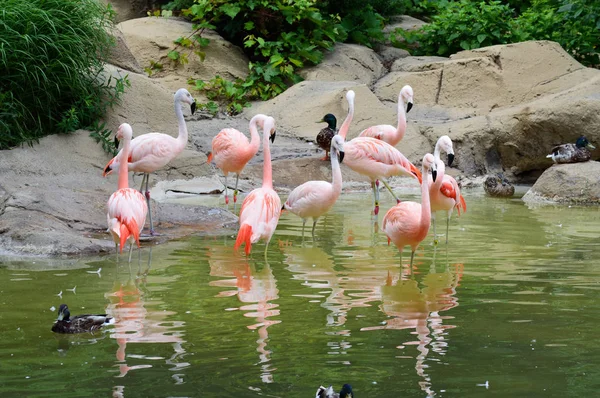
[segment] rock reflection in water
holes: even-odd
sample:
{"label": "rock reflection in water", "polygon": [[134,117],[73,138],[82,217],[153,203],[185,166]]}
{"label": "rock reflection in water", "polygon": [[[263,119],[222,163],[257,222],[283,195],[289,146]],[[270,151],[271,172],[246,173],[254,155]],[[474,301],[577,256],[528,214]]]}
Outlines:
{"label": "rock reflection in water", "polygon": [[256,342],[261,370],[260,377],[263,383],[273,383],[273,373],[277,370],[271,366],[271,351],[267,349],[268,339],[268,327],[282,321],[268,318],[280,315],[279,305],[272,302],[279,298],[276,280],[268,262],[256,262],[251,266],[246,259],[232,252],[230,248],[215,245],[208,251],[208,260],[210,267],[210,276],[229,278],[210,282],[210,286],[233,288],[234,290],[221,291],[217,297],[228,297],[237,295],[238,299],[243,305],[238,308],[245,312],[243,316],[257,319],[255,324],[247,325],[248,330],[257,330],[259,338]]}

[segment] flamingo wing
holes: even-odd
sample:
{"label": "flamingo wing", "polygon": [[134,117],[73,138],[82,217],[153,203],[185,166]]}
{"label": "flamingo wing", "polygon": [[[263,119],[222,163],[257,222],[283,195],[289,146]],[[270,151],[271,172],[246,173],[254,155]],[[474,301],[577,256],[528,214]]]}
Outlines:
{"label": "flamingo wing", "polygon": [[466,212],[466,203],[463,196],[461,195],[459,186],[455,179],[451,176],[445,175],[442,184],[440,188],[440,192],[445,196],[454,200],[459,216],[461,211]]}
{"label": "flamingo wing", "polygon": [[396,128],[390,125],[378,125],[376,126],[372,126],[362,131],[359,135],[359,137],[369,137],[377,139],[382,140],[393,145],[393,143],[389,142],[388,134],[396,132]]}
{"label": "flamingo wing", "polygon": [[332,185],[328,182],[324,181],[309,181],[294,189],[290,194],[285,204],[286,208],[295,214],[303,218],[313,216],[319,216],[328,210],[333,199],[338,199],[334,194]]}
{"label": "flamingo wing", "polygon": [[419,182],[423,182],[420,170],[413,165],[402,153],[392,146],[384,141],[375,139],[371,137],[357,137],[348,143],[352,145],[346,145],[345,149],[348,154],[349,151],[347,147],[351,147],[353,157],[357,162],[370,163],[385,170],[378,177],[382,176],[387,177],[397,174],[413,175],[418,178]]}
{"label": "flamingo wing", "polygon": [[118,190],[111,195],[108,201],[108,209],[107,218],[110,230],[113,235],[120,236],[121,250],[129,235],[133,235],[139,248],[139,234],[143,228],[148,210],[145,198],[139,191],[131,188],[124,188]]}

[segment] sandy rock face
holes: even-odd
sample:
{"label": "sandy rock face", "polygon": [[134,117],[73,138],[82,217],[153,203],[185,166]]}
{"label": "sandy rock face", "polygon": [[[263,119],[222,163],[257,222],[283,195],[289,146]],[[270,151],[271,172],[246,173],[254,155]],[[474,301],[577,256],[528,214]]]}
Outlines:
{"label": "sandy rock face", "polygon": [[600,162],[594,161],[587,162],[564,164],[557,164],[547,169],[523,198],[524,202],[533,204],[538,203],[581,204],[600,204]]}

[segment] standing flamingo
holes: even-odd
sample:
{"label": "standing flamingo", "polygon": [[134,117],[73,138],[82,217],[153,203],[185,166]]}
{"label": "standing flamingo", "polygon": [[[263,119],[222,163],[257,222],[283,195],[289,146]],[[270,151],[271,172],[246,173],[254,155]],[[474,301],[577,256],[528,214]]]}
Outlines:
{"label": "standing flamingo", "polygon": [[337,200],[341,192],[342,186],[342,178],[340,166],[344,158],[344,139],[338,135],[334,135],[331,140],[330,148],[332,172],[332,183],[325,181],[309,181],[304,183],[293,190],[289,196],[283,207],[303,219],[302,236],[304,238],[304,230],[307,218],[311,217],[313,220],[312,235],[314,240],[315,227],[319,217],[328,212]]}
{"label": "standing flamingo", "polygon": [[[139,136],[131,141],[131,150],[128,157],[128,169],[131,171],[144,173],[140,190],[142,191],[145,183],[145,193],[147,204],[149,210],[150,230],[151,235],[155,234],[153,226],[150,203],[149,180],[149,174],[163,167],[180,154],[186,146],[188,138],[188,133],[182,110],[182,103],[190,104],[192,115],[195,111],[196,107],[195,101],[187,89],[181,88],[174,94],[174,104],[176,116],[178,121],[179,133],[177,138],[161,133],[150,133]],[[112,171],[118,171],[120,166],[123,155],[123,149],[115,157],[108,162],[104,169],[103,176],[109,175]]]}
{"label": "standing flamingo", "polygon": [[275,120],[271,117],[267,117],[263,124],[263,153],[264,151],[263,180],[262,187],[255,189],[249,193],[243,201],[239,216],[240,226],[234,247],[235,251],[245,242],[245,252],[248,256],[251,251],[251,245],[261,239],[266,241],[264,254],[266,258],[269,242],[277,226],[281,211],[281,201],[277,193],[273,190],[271,158],[269,144],[269,138],[273,143],[276,135],[275,128]]}
{"label": "standing flamingo", "polygon": [[416,249],[420,243],[424,240],[428,233],[431,220],[431,213],[429,193],[429,171],[431,171],[433,181],[436,181],[436,164],[434,156],[429,153],[423,157],[422,170],[423,180],[421,186],[421,204],[415,202],[409,201],[402,202],[391,208],[385,215],[383,219],[383,230],[388,237],[388,243],[393,242],[397,247],[402,255],[403,246],[410,245],[412,250],[411,254],[410,267],[411,271]]}
{"label": "standing flamingo", "polygon": [[241,132],[232,128],[226,128],[220,131],[212,140],[212,149],[208,156],[208,162],[214,161],[218,168],[222,170],[225,177],[225,203],[229,204],[227,180],[229,172],[236,173],[236,183],[233,198],[235,204],[237,200],[239,176],[242,171],[251,158],[255,156],[258,151],[260,143],[260,137],[257,130],[257,125],[262,128],[267,116],[262,114],[257,114],[250,120],[249,127],[251,137],[251,141]]}
{"label": "standing flamingo", "polygon": [[[112,235],[118,255],[120,246],[121,254],[126,241],[130,241],[129,263],[131,260],[131,256],[134,240],[137,244],[138,248],[140,247],[139,236],[143,228],[148,211],[148,207],[143,195],[139,191],[128,187],[128,164],[125,162],[119,171],[118,186],[118,190],[111,195],[107,204],[108,209],[107,216],[108,230]],[[119,128],[116,137],[123,140],[124,143],[122,151],[124,156],[129,156],[132,139],[132,128],[128,123],[122,123]]]}
{"label": "standing flamingo", "polygon": [[461,211],[466,212],[466,203],[463,196],[461,195],[459,186],[454,178],[445,174],[445,166],[440,157],[441,150],[445,151],[448,157],[448,165],[451,166],[454,158],[454,154],[452,141],[448,136],[444,135],[439,138],[435,146],[434,153],[437,169],[437,180],[429,183],[429,188],[434,234],[434,243],[438,244],[436,232],[435,213],[443,210],[447,212],[446,244],[448,243],[449,221],[455,207],[460,215]]}
{"label": "standing flamingo", "polygon": [[413,90],[411,86],[405,85],[400,91],[398,98],[398,122],[397,127],[390,125],[380,125],[372,126],[362,131],[359,135],[359,137],[370,137],[382,140],[395,147],[403,138],[405,134],[407,126],[406,114],[410,111],[413,105]]}
{"label": "standing flamingo", "polygon": [[[374,214],[378,216],[379,208],[379,191],[376,181],[381,178],[399,175],[419,178],[418,179],[420,183],[422,180],[421,173],[404,155],[391,145],[381,140],[370,137],[357,137],[344,144],[346,165],[355,171],[370,178],[374,197]],[[338,135],[345,139],[354,114],[354,103],[355,93],[351,89],[346,96],[349,105],[348,116],[340,128]],[[392,190],[388,183],[382,179],[384,184],[398,202],[399,200]]]}

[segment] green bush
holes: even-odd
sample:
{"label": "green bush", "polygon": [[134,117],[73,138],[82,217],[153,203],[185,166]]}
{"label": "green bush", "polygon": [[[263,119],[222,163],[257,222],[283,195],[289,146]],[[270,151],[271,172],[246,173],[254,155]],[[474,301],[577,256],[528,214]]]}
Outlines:
{"label": "green bush", "polygon": [[513,18],[513,11],[509,6],[498,1],[480,2],[474,2],[467,0],[463,0],[455,2],[450,2],[443,8],[439,10],[439,14],[432,17],[431,23],[424,26],[421,30],[414,32],[398,31],[394,33],[404,39],[405,43],[393,38],[394,45],[402,46],[411,46],[413,55],[431,55],[448,56],[459,51],[473,49],[490,45],[511,43],[514,37],[512,24]]}
{"label": "green bush", "polygon": [[[126,80],[105,79],[102,75],[102,68],[113,41],[112,37],[108,32],[112,25],[112,11],[95,0],[1,0],[0,13],[0,100],[0,149],[6,149],[24,142],[31,143],[46,135],[71,131],[92,126],[116,99],[126,84]],[[101,127],[95,123],[97,139],[101,139],[103,132]]]}

